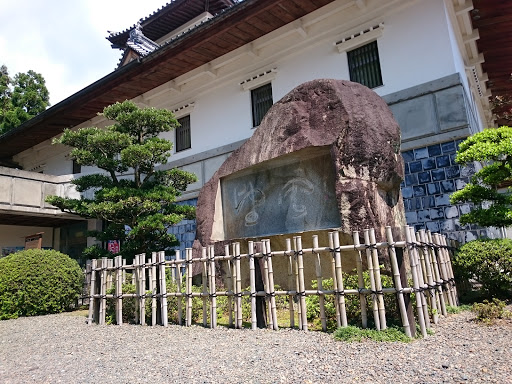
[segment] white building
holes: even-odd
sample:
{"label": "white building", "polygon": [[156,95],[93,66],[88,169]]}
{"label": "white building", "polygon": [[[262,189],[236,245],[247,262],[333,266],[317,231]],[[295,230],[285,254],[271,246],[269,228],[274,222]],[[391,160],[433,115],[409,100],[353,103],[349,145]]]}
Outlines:
{"label": "white building", "polygon": [[[445,233],[464,242],[486,231],[461,227],[457,220],[470,206],[449,206],[448,194],[462,187],[473,170],[455,165],[454,158],[457,142],[493,123],[489,103],[488,76],[481,71],[486,59],[478,46],[479,32],[474,29],[475,10],[470,0],[209,0],[175,0],[126,31],[108,36],[113,45],[124,50],[118,69],[0,138],[0,161],[5,165],[18,165],[23,171],[0,166],[0,247],[22,246],[25,235],[44,231],[43,245],[77,255],[85,244],[86,221],[61,213],[44,203],[44,196],[51,194],[74,194],[67,181],[74,177],[95,170],[76,167],[68,156],[69,148],[51,145],[51,139],[68,127],[106,126],[107,122],[96,114],[113,102],[131,99],[140,105],[171,109],[181,121],[182,129],[167,135],[176,145],[169,165],[194,172],[199,178],[181,199],[193,202],[200,189],[233,150],[250,137],[269,106],[302,82],[320,78],[350,79],[368,85],[388,102],[402,129],[402,149],[406,167],[406,179],[402,190],[409,224]],[[195,235],[194,221],[175,228],[183,247],[189,246]]]}

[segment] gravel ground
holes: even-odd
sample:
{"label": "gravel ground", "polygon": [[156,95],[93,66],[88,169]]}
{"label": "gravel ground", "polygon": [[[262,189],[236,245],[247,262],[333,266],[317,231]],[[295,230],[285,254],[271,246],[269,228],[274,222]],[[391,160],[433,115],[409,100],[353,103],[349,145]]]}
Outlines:
{"label": "gravel ground", "polygon": [[497,325],[488,326],[475,323],[473,314],[466,312],[444,318],[434,329],[436,333],[424,340],[416,340],[410,343],[380,343],[376,342],[348,343],[336,341],[328,334],[284,329],[277,332],[268,330],[237,330],[222,328],[211,330],[196,326],[188,328],[176,326],[158,327],[126,325],[120,326],[87,326],[82,312],[0,321],[0,383],[237,383],[512,383],[512,321],[504,321]]}

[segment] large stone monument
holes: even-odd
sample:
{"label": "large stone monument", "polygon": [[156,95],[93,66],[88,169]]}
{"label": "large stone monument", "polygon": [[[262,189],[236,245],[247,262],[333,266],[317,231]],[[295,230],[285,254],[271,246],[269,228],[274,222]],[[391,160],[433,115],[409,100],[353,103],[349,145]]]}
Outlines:
{"label": "large stone monument", "polygon": [[[327,244],[325,229],[335,228],[342,232],[345,243],[351,243],[352,231],[375,227],[378,237],[383,238],[385,225],[398,229],[405,224],[403,205],[400,192],[400,184],[403,177],[403,163],[400,153],[400,129],[387,105],[377,94],[366,87],[351,81],[324,79],[305,83],[297,87],[272,106],[251,138],[232,154],[200,191],[197,208],[197,238],[195,248],[216,243],[218,252],[222,254],[224,243],[244,238],[270,238],[274,249],[284,250],[284,239],[303,232],[305,248],[310,240],[309,232],[320,234],[321,244]],[[314,266],[312,272],[306,275],[307,280],[314,278]]]}

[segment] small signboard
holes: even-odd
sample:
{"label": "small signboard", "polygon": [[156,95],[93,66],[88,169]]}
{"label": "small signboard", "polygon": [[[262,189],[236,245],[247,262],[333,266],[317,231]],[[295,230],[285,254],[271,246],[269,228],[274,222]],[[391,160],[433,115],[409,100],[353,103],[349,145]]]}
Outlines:
{"label": "small signboard", "polygon": [[108,240],[107,245],[107,250],[110,252],[114,254],[116,254],[120,252],[120,240]]}
{"label": "small signboard", "polygon": [[26,236],[25,239],[25,249],[41,249],[42,247],[42,236],[44,232],[40,232],[33,235]]}

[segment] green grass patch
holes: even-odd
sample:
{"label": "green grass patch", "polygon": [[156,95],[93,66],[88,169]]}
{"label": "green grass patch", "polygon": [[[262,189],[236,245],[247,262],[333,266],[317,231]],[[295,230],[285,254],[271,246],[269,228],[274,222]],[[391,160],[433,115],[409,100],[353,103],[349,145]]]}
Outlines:
{"label": "green grass patch", "polygon": [[472,307],[471,305],[463,304],[464,305],[456,306],[446,306],[446,310],[448,314],[457,314],[465,311],[469,311],[473,308]]}
{"label": "green grass patch", "polygon": [[360,342],[366,340],[370,340],[382,342],[409,342],[413,340],[406,336],[404,332],[400,329],[395,327],[391,327],[381,331],[373,329],[364,329],[354,326],[348,326],[346,327],[338,328],[334,333],[333,337],[337,340],[349,342]]}

